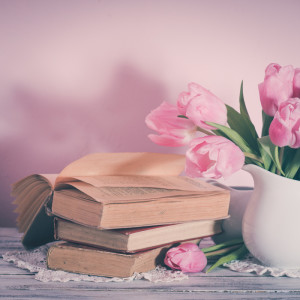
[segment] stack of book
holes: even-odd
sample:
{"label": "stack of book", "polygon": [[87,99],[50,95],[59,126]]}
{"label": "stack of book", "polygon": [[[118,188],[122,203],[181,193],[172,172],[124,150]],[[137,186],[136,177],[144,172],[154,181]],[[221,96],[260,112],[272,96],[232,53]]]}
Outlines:
{"label": "stack of book", "polygon": [[155,268],[158,264],[162,264],[166,252],[171,247],[187,241],[197,243],[201,238],[221,233],[221,222],[228,214],[230,195],[228,191],[199,180],[178,176],[184,165],[184,157],[180,155],[172,155],[151,153],[101,153],[87,156],[70,164],[58,175],[31,175],[13,184],[13,194],[16,198],[18,217],[18,227],[24,233],[22,242],[27,249],[55,240],[60,240],[49,248],[47,262],[50,269],[86,274],[113,277],[129,277],[135,272],[145,272]]}

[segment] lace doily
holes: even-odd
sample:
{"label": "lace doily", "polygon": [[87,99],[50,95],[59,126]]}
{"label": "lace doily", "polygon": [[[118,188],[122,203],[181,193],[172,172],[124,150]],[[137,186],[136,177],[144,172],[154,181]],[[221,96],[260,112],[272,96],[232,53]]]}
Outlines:
{"label": "lace doily", "polygon": [[293,278],[300,278],[300,269],[283,269],[271,267],[269,267],[262,265],[259,261],[249,254],[242,260],[235,260],[225,264],[223,266],[227,267],[232,270],[235,271],[240,272],[255,273],[258,275],[269,275],[274,277],[278,277],[285,276]]}
{"label": "lace doily", "polygon": [[143,273],[134,273],[131,277],[125,278],[119,278],[115,277],[113,278],[96,276],[84,275],[62,271],[49,270],[47,267],[46,260],[49,245],[45,245],[31,251],[8,252],[2,256],[4,261],[12,262],[19,268],[28,270],[33,273],[35,273],[35,279],[44,282],[51,282],[56,281],[60,282],[77,281],[106,282],[118,282],[125,281],[127,282],[140,279],[144,279],[153,282],[167,282],[178,281],[188,279],[187,275],[179,271],[172,271],[160,266],[157,267],[153,270]]}

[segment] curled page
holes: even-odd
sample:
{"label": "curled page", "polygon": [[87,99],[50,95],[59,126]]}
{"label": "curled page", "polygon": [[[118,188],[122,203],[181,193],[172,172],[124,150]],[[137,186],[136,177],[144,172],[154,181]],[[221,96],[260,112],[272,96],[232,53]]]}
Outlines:
{"label": "curled page", "polygon": [[94,177],[94,176],[117,175],[140,175],[163,176],[177,176],[184,170],[185,160],[185,156],[177,154],[148,153],[146,152],[126,152],[124,153],[96,153],[85,156],[73,162],[63,169],[56,180],[56,185],[60,182],[71,181],[73,177],[88,176]]}

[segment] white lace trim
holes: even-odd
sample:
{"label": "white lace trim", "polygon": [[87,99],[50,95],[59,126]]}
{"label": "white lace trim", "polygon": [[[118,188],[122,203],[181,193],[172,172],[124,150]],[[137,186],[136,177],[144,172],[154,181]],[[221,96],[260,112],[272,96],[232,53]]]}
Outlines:
{"label": "white lace trim", "polygon": [[258,275],[270,275],[274,277],[280,277],[285,276],[295,278],[300,278],[300,269],[283,269],[271,267],[268,267],[263,265],[257,260],[252,256],[250,254],[242,260],[235,260],[229,263],[224,264],[224,266],[234,271],[251,273],[253,272],[257,274]]}
{"label": "white lace trim", "polygon": [[56,271],[47,269],[46,259],[49,245],[45,245],[31,251],[9,252],[3,255],[3,261],[12,262],[19,268],[28,270],[33,273],[35,273],[35,279],[44,282],[52,282],[56,281],[58,282],[79,281],[102,282],[127,282],[140,279],[144,279],[154,283],[157,282],[167,282],[178,281],[188,279],[188,276],[180,271],[172,271],[158,265],[155,269],[145,273],[134,273],[131,277],[125,278],[121,278],[115,277],[113,278],[78,274],[61,271]]}
{"label": "white lace trim", "polygon": [[[56,271],[47,269],[46,258],[49,245],[46,245],[31,251],[9,252],[3,255],[3,260],[5,261],[14,263],[18,268],[25,269],[35,274],[35,279],[44,282],[58,282],[79,281],[102,282],[130,282],[130,281],[143,279],[154,283],[157,282],[166,282],[179,281],[188,279],[189,276],[179,271],[172,271],[160,266],[156,267],[155,269],[145,273],[136,273],[130,277],[126,278],[121,278],[115,277],[113,278],[78,274],[61,271]],[[293,278],[300,278],[300,269],[283,269],[268,267],[261,264],[260,262],[250,255],[249,255],[242,260],[235,260],[229,263],[223,265],[233,271],[245,273],[255,273],[258,275],[269,275],[275,277],[280,277],[285,276]]]}

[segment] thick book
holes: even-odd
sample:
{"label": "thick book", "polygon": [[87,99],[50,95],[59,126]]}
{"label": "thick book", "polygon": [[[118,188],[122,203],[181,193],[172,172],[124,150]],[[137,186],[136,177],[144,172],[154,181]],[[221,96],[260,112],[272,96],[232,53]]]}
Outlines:
{"label": "thick book", "polygon": [[181,176],[96,176],[80,182],[70,182],[58,187],[54,190],[52,205],[52,213],[56,216],[81,224],[102,229],[112,229],[150,226],[179,223],[209,219],[219,219],[227,216],[228,212],[230,197],[230,191],[214,186],[203,181]]}
{"label": "thick book", "polygon": [[100,230],[96,228],[85,226],[64,220],[55,218],[55,237],[57,240],[61,240],[103,248],[105,248],[121,252],[131,253],[172,243],[211,236],[219,233],[222,231],[221,224],[222,220],[204,220],[177,224],[148,227],[110,230]]}
{"label": "thick book", "polygon": [[[102,249],[86,246],[70,243],[62,242],[53,245],[49,248],[47,256],[47,265],[49,269],[56,270],[60,270],[75,273],[111,277],[129,277],[136,273],[145,272],[149,271],[162,264],[166,253],[171,247],[179,245],[181,243],[178,243],[131,254],[127,254],[109,251]],[[193,240],[192,242],[197,244],[200,240]]]}
{"label": "thick book", "polygon": [[14,202],[17,207],[15,210],[18,214],[17,223],[20,232],[23,232],[22,242],[25,248],[32,248],[54,240],[54,234],[53,217],[51,213],[51,207],[53,192],[59,185],[70,182],[76,182],[85,183],[90,186],[89,182],[95,176],[104,176],[117,175],[126,177],[131,175],[156,176],[166,176],[179,175],[184,168],[185,159],[183,155],[137,152],[139,153],[96,153],[88,155],[73,162],[64,168],[60,174],[33,174],[25,177],[12,185],[12,195],[16,198]]}

